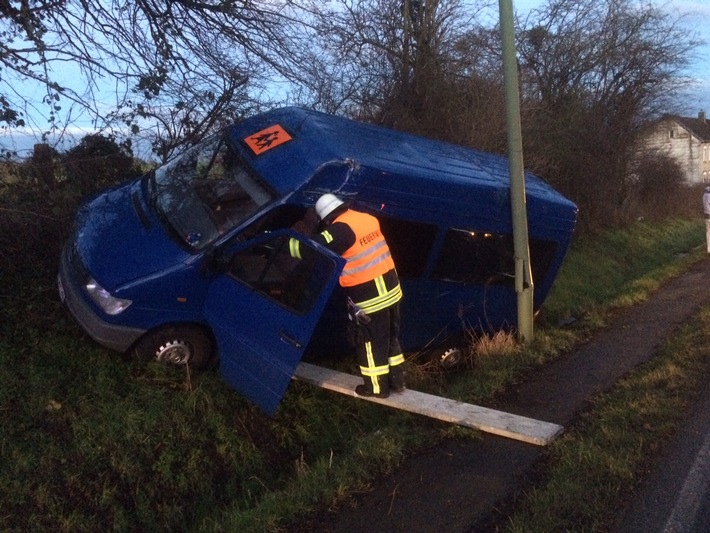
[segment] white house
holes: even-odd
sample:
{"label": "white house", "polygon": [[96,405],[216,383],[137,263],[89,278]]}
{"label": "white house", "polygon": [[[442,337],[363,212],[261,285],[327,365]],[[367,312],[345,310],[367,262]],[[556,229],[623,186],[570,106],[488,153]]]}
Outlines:
{"label": "white house", "polygon": [[683,117],[676,115],[666,115],[650,126],[642,139],[645,151],[653,150],[669,155],[679,163],[685,174],[686,180],[689,184],[704,183],[710,183],[710,123],[707,122],[705,112],[701,111],[696,118]]}

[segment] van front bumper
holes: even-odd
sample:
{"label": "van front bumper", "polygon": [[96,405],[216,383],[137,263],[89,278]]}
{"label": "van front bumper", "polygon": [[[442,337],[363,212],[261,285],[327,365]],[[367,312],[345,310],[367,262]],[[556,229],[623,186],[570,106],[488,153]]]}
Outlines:
{"label": "van front bumper", "polygon": [[77,264],[79,260],[74,251],[73,243],[68,241],[62,252],[59,272],[57,278],[57,286],[60,298],[62,302],[73,318],[86,333],[99,344],[113,350],[125,352],[133,345],[136,340],[147,332],[143,329],[118,325],[109,323],[101,319],[85,298],[81,286],[81,281],[79,277],[81,269]]}

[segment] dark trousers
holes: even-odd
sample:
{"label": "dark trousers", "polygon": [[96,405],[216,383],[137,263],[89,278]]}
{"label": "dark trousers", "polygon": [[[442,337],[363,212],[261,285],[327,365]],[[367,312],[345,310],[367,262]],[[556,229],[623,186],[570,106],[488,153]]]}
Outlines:
{"label": "dark trousers", "polygon": [[401,345],[399,340],[400,328],[400,307],[398,303],[370,315],[370,322],[366,324],[351,322],[353,341],[358,363],[366,384],[370,384],[374,390],[381,384],[380,376],[386,381],[391,367],[397,366],[404,362]]}

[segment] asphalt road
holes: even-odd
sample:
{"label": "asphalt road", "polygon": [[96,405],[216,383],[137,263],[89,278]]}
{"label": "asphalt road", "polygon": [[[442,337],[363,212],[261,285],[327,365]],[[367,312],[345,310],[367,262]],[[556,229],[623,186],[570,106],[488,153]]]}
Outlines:
{"label": "asphalt road", "polygon": [[[304,531],[314,526],[321,532],[373,533],[404,532],[468,532],[491,531],[505,513],[505,506],[524,486],[542,452],[539,447],[492,435],[485,434],[473,442],[450,441],[407,460],[398,471],[382,480],[372,491],[358,498],[356,507],[325,513],[291,531]],[[618,313],[612,324],[575,351],[542,369],[499,404],[487,407],[563,425],[569,424],[596,394],[608,389],[626,373],[654,356],[659,346],[681,325],[687,323],[702,305],[710,302],[710,263],[710,259],[698,263],[686,273],[663,286],[648,301]],[[708,391],[698,405],[642,488],[637,501],[623,521],[621,532],[710,532],[710,392],[708,379]]]}

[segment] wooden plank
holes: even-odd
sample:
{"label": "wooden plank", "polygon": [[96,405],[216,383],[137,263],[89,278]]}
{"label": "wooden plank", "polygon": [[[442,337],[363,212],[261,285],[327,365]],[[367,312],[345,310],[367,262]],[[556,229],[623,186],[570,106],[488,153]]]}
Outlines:
{"label": "wooden plank", "polygon": [[408,389],[400,393],[393,393],[386,399],[363,397],[357,395],[354,390],[357,385],[362,383],[363,378],[302,362],[297,368],[293,378],[333,391],[361,399],[426,416],[440,420],[529,443],[543,446],[548,444],[563,431],[563,426],[465,403]]}

